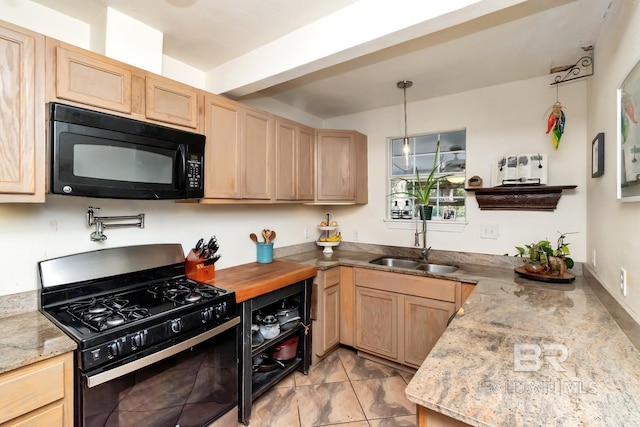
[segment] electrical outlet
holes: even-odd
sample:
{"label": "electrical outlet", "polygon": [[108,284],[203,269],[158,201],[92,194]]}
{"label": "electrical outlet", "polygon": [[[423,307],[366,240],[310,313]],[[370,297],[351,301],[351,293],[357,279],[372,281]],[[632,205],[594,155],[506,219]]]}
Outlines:
{"label": "electrical outlet", "polygon": [[596,250],[594,247],[592,250],[592,266],[595,267],[596,267]]}
{"label": "electrical outlet", "polygon": [[359,241],[359,232],[358,230],[354,230],[353,235],[353,240],[355,241]]}
{"label": "electrical outlet", "polygon": [[626,297],[627,295],[627,272],[625,268],[620,268],[620,290],[622,295]]}
{"label": "electrical outlet", "polygon": [[310,231],[308,226],[307,225],[304,229],[304,237],[305,239],[309,239],[310,237]]}
{"label": "electrical outlet", "polygon": [[496,224],[482,224],[480,227],[480,236],[481,238],[490,239],[498,239],[498,225]]}

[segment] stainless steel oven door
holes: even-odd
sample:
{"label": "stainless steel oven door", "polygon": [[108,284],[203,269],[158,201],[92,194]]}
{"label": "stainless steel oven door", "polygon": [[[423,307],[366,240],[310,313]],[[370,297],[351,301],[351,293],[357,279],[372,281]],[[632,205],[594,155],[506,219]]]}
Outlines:
{"label": "stainless steel oven door", "polygon": [[132,362],[94,375],[81,373],[80,394],[76,408],[79,412],[78,425],[86,426],[141,427],[205,426],[237,406],[238,391],[237,352],[237,339],[239,316],[226,323],[178,344]]}

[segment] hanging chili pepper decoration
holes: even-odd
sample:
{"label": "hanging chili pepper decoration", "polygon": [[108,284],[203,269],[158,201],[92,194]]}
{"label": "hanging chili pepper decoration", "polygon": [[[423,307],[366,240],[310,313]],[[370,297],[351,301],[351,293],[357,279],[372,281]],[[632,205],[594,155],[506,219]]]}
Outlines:
{"label": "hanging chili pepper decoration", "polygon": [[557,101],[552,107],[552,110],[548,118],[547,125],[547,129],[546,134],[552,133],[552,142],[556,150],[558,149],[561,137],[564,132],[565,122],[566,118],[564,113],[561,108],[563,108],[561,103]]}
{"label": "hanging chili pepper decoration", "polygon": [[638,123],[635,114],[635,110],[633,100],[627,92],[623,92],[621,98],[622,113],[621,114],[621,128],[622,144],[626,143],[631,123],[636,124]]}

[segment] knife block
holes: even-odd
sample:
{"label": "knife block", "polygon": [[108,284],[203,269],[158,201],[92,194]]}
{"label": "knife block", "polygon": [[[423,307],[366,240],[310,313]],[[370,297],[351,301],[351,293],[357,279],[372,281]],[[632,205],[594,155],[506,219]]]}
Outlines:
{"label": "knife block", "polygon": [[210,280],[215,277],[215,271],[214,264],[209,265],[205,265],[203,259],[199,257],[191,250],[188,255],[185,261],[185,273],[186,277],[190,279],[195,281],[202,282]]}

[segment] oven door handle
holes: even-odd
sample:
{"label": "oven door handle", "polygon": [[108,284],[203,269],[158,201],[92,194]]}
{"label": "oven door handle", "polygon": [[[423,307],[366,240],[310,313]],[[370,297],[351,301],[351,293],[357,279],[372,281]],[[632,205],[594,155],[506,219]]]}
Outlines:
{"label": "oven door handle", "polygon": [[240,318],[239,316],[210,330],[170,347],[110,370],[87,377],[87,386],[91,388],[133,372],[179,353],[191,347],[201,343],[232,328],[240,323]]}

